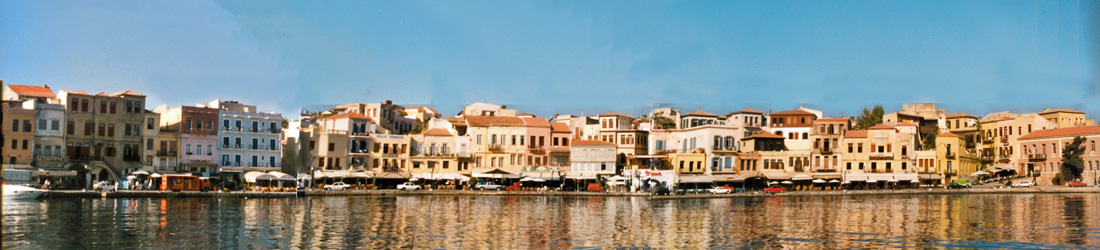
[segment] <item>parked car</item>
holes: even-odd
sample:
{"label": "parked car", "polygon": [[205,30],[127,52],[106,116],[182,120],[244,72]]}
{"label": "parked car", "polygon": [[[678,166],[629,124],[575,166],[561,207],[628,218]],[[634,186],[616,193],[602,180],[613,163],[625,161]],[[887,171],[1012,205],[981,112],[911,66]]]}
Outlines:
{"label": "parked car", "polygon": [[420,186],[411,182],[407,182],[397,186],[397,189],[400,190],[420,190],[421,188]]}
{"label": "parked car", "polygon": [[962,179],[958,179],[960,180],[955,180],[948,184],[947,188],[949,189],[953,189],[970,188],[972,185],[970,181],[968,180]]}
{"label": "parked car", "polygon": [[1087,187],[1088,185],[1086,183],[1078,181],[1072,181],[1067,184],[1067,186],[1072,187]]}
{"label": "parked car", "polygon": [[492,182],[483,182],[485,183],[480,183],[476,185],[475,184],[475,189],[480,190],[503,190],[504,186],[496,184]]}
{"label": "parked car", "polygon": [[786,188],[782,186],[778,185],[773,185],[769,187],[764,189],[764,192],[769,193],[778,193],[785,192],[786,190]]}
{"label": "parked car", "polygon": [[345,190],[351,187],[349,185],[342,182],[337,182],[332,184],[323,186],[324,191],[325,190]]}
{"label": "parked car", "polygon": [[724,186],[720,186],[722,187],[717,187],[710,189],[710,192],[714,194],[727,194],[732,192],[733,191],[732,188]]}
{"label": "parked car", "polygon": [[94,190],[97,191],[117,191],[117,188],[115,184],[112,184],[106,181],[100,181],[93,185]]}
{"label": "parked car", "polygon": [[1017,183],[1012,185],[1012,186],[1017,188],[1026,187],[1033,187],[1034,185],[1035,184],[1029,181],[1022,181],[1024,182]]}

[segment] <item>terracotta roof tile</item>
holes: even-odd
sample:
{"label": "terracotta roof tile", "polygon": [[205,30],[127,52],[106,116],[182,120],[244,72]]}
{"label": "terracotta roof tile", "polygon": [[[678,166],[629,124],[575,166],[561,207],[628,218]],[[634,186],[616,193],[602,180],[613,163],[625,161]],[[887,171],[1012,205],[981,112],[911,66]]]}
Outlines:
{"label": "terracotta roof tile", "polygon": [[526,126],[531,127],[541,127],[550,128],[551,126],[547,120],[542,118],[532,117],[528,117],[530,118],[521,118],[526,125]]}
{"label": "terracotta roof tile", "polygon": [[85,91],[75,90],[70,90],[62,89],[59,91],[63,91],[67,93],[74,94],[87,95],[91,95],[91,94]]}
{"label": "terracotta roof tile", "polygon": [[597,145],[616,145],[613,143],[603,141],[591,140],[575,140],[571,142],[573,146]]}
{"label": "terracotta roof tile", "polygon": [[843,137],[846,138],[867,138],[867,130],[848,130],[844,135]]}
{"label": "terracotta roof tile", "polygon": [[422,135],[429,136],[454,136],[446,129],[442,129],[439,128],[435,129],[430,129],[422,133]]}
{"label": "terracotta roof tile", "polygon": [[762,131],[762,132],[746,137],[742,138],[742,140],[753,139],[762,138],[783,139],[785,139],[785,137],[774,134],[766,131]]}
{"label": "terracotta roof tile", "polygon": [[501,126],[524,126],[525,124],[523,120],[519,118],[515,117],[486,116],[485,116],[465,116],[464,118],[469,126],[478,127]]}
{"label": "terracotta roof tile", "polygon": [[554,122],[550,123],[552,130],[552,132],[559,132],[570,133],[572,132],[569,127],[565,123],[559,122]]}
{"label": "terracotta roof tile", "polygon": [[700,116],[713,117],[717,117],[718,115],[700,110],[696,110],[696,111],[691,112],[684,115],[685,116]]}
{"label": "terracotta roof tile", "polygon": [[959,137],[959,136],[950,132],[944,132],[938,135],[936,136],[938,137]]}
{"label": "terracotta roof tile", "polygon": [[43,86],[19,85],[5,85],[8,87],[14,92],[19,95],[24,96],[32,97],[36,97],[55,98],[56,96],[54,92],[50,88]]}
{"label": "terracotta roof tile", "polygon": [[905,126],[913,127],[917,127],[918,125],[906,122],[907,123],[901,123],[894,126],[898,127]]}
{"label": "terracotta roof tile", "polygon": [[112,94],[112,96],[119,96],[123,95],[134,96],[141,96],[143,97],[147,95],[141,94],[130,90],[126,90],[124,91],[123,91]]}
{"label": "terracotta roof tile", "polygon": [[1062,112],[1065,113],[1072,113],[1085,114],[1085,112],[1075,110],[1071,109],[1059,108],[1055,108],[1053,109],[1045,109],[1040,113],[1038,114],[1045,114]]}
{"label": "terracotta roof tile", "polygon": [[842,117],[838,118],[824,118],[816,119],[815,122],[846,122],[850,121],[850,118],[848,117]]}
{"label": "terracotta roof tile", "polygon": [[867,129],[870,130],[887,129],[897,129],[893,126],[892,126],[884,124],[878,124],[880,125],[873,126]]}
{"label": "terracotta roof tile", "polygon": [[733,114],[742,113],[748,113],[759,114],[763,114],[763,112],[761,111],[750,108],[746,108],[741,110],[733,112]]}
{"label": "terracotta roof tile", "polygon": [[1018,138],[1018,140],[1033,139],[1052,137],[1065,137],[1081,135],[1085,135],[1100,134],[1100,125],[1096,125],[1092,126],[1086,126],[1065,128],[1061,128],[1049,130],[1040,130],[1034,131]]}
{"label": "terracotta roof tile", "polygon": [[788,115],[814,115],[816,114],[807,111],[798,109],[793,109],[795,110],[788,110],[771,113],[772,116],[779,115],[783,116]]}

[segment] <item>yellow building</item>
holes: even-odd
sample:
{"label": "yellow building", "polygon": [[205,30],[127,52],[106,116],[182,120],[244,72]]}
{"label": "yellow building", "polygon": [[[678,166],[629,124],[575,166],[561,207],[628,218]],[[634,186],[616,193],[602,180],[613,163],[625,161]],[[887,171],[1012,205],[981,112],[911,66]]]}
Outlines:
{"label": "yellow building", "polygon": [[935,172],[943,173],[949,176],[954,176],[960,178],[967,177],[978,170],[978,165],[976,156],[974,152],[965,148],[966,143],[963,138],[950,132],[944,132],[936,136],[936,165]]}
{"label": "yellow building", "polygon": [[32,160],[32,150],[35,137],[35,111],[32,109],[24,109],[21,101],[4,101],[2,106],[3,118],[1,123],[3,124],[3,142],[1,142],[4,168],[10,168],[21,165],[28,168]]}
{"label": "yellow building", "polygon": [[1056,124],[1057,128],[1066,128],[1084,126],[1090,126],[1095,124],[1093,120],[1089,119],[1086,119],[1086,114],[1085,112],[1069,109],[1056,108],[1058,109],[1045,109],[1038,114],[1050,122]]}

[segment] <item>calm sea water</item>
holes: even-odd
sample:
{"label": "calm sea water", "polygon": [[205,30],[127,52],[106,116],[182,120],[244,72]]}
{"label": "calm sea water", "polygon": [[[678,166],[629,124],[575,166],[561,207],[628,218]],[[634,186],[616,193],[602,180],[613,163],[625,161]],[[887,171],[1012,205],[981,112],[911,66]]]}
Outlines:
{"label": "calm sea water", "polygon": [[205,198],[149,199],[58,199],[3,203],[3,247],[12,249],[165,248],[197,249],[338,248],[435,248],[458,249],[482,248],[505,249],[653,247],[658,248],[727,248],[751,246],[766,248],[880,248],[895,247],[942,248],[965,247],[988,248],[1100,248],[1100,194],[1066,194],[968,195],[941,195],[828,197],[785,197],[667,200],[621,197],[404,196],[390,197],[325,197],[270,199]]}

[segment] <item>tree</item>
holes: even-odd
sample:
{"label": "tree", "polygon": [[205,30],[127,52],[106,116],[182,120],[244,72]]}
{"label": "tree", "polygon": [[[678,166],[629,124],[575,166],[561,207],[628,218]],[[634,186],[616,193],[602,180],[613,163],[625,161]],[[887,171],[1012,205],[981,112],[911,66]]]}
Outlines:
{"label": "tree", "polygon": [[925,150],[934,150],[936,146],[936,137],[939,133],[939,125],[931,125],[929,126],[925,126],[920,128],[920,132],[922,135],[922,148]]}
{"label": "tree", "polygon": [[1073,180],[1080,179],[1084,169],[1084,162],[1081,156],[1084,151],[1084,143],[1086,139],[1080,136],[1073,138],[1073,142],[1066,146],[1062,151],[1062,158],[1063,160],[1061,169],[1062,180]]}
{"label": "tree", "polygon": [[657,129],[671,129],[675,128],[675,121],[670,118],[665,116],[663,112],[658,112],[653,115],[652,120],[654,126],[653,127]]}
{"label": "tree", "polygon": [[871,109],[864,108],[860,116],[858,116],[856,120],[856,124],[853,129],[865,129],[882,123],[882,119],[884,114],[884,110],[881,105],[876,105]]}

